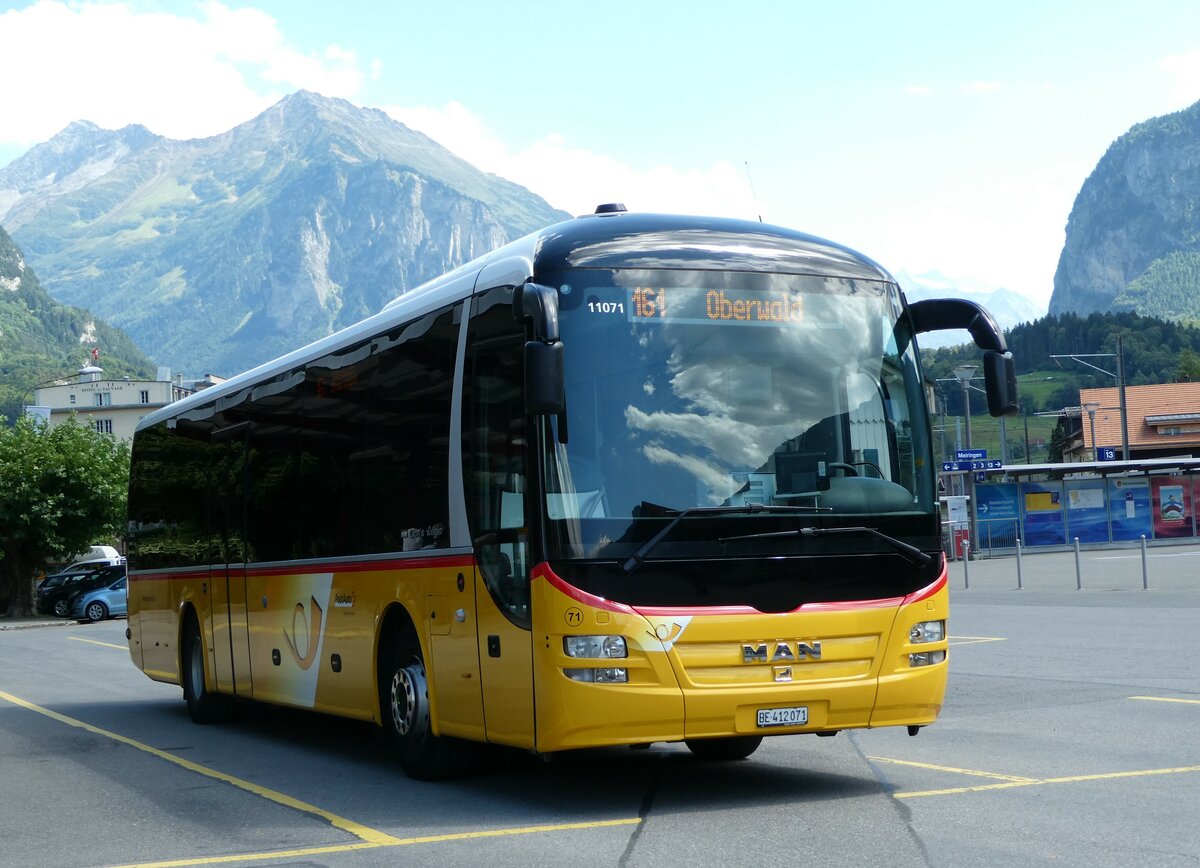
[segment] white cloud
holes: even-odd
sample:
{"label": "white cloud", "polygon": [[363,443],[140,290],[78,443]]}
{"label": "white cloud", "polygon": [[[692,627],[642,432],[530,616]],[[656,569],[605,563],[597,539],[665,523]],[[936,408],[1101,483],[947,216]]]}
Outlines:
{"label": "white cloud", "polygon": [[999,82],[979,81],[963,84],[960,89],[964,93],[989,93],[996,92],[1002,89],[1002,84]]}
{"label": "white cloud", "polygon": [[[138,10],[124,3],[41,1],[0,15],[3,50],[0,54],[0,79],[10,82],[0,120],[0,142],[29,145],[49,138],[73,120],[87,119],[109,129],[140,122],[159,134],[174,138],[192,138],[218,134],[250,118],[290,92],[304,87],[328,96],[353,97],[364,80],[354,53],[332,44],[317,56],[289,47],[274,18],[256,9],[232,9],[216,1],[194,7],[198,17]],[[254,87],[254,78],[266,83],[266,87]]]}
{"label": "white cloud", "polygon": [[1188,106],[1200,99],[1200,52],[1186,54],[1170,55],[1159,61],[1159,65],[1169,73],[1173,79],[1170,97],[1173,104],[1178,107]]}
{"label": "white cloud", "polygon": [[754,200],[744,169],[727,162],[683,170],[668,166],[633,167],[606,156],[570,144],[562,135],[551,133],[520,150],[511,150],[482,120],[461,104],[453,101],[442,108],[385,106],[389,115],[426,134],[473,165],[520,184],[545,198],[550,204],[574,214],[590,213],[600,203],[620,201],[632,210],[700,214],[755,219],[761,210]]}
{"label": "white cloud", "polygon": [[909,85],[904,88],[904,93],[911,95],[916,95],[921,96],[933,94],[933,90],[931,87],[923,85]]}

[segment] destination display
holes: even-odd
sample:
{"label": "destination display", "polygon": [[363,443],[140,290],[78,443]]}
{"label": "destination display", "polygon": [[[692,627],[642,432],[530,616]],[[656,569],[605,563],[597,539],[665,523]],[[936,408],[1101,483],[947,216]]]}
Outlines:
{"label": "destination display", "polygon": [[727,289],[636,287],[629,291],[628,317],[631,322],[652,321],[699,324],[704,323],[767,326],[783,326],[803,323],[805,316],[804,295],[783,291],[762,292],[742,289]]}

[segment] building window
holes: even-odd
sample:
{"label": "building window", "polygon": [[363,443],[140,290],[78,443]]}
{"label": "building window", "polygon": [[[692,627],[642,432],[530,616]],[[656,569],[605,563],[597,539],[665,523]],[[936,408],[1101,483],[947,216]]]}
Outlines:
{"label": "building window", "polygon": [[113,434],[113,424],[112,419],[95,419],[93,422],[93,426],[98,433],[109,434]]}
{"label": "building window", "polygon": [[69,396],[69,402],[72,406],[76,404],[76,396],[73,392]]}
{"label": "building window", "polygon": [[94,393],[94,406],[111,406],[111,393]]}
{"label": "building window", "polygon": [[143,404],[149,404],[150,400],[149,390],[141,390],[139,394],[140,394],[140,402]]}

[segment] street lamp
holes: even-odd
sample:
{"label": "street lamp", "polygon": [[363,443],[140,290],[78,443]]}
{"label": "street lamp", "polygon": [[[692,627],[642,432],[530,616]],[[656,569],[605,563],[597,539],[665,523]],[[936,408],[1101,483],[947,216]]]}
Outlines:
{"label": "street lamp", "polygon": [[[975,373],[977,366],[964,364],[955,367],[952,371],[962,386],[963,407],[963,414],[965,418],[965,436],[966,448],[969,452],[972,447],[971,420],[969,389],[969,383]],[[976,525],[977,521],[975,495],[974,470],[967,472],[967,489],[969,516],[968,537],[970,541],[970,552],[974,553],[977,549]]]}
{"label": "street lamp", "polygon": [[1088,412],[1089,419],[1093,458],[1092,456],[1093,463],[1097,460],[1097,446],[1094,423],[1096,410],[1101,406],[1099,402],[1090,401],[1084,403],[1083,408]]}

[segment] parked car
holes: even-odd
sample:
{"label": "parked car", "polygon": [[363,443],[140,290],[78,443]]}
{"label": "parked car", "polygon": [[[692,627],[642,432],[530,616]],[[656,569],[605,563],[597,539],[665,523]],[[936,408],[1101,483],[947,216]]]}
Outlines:
{"label": "parked car", "polygon": [[72,572],[84,570],[93,570],[105,566],[123,564],[126,560],[114,547],[105,545],[95,545],[90,547],[89,552],[76,556],[62,572]]}
{"label": "parked car", "polygon": [[[42,615],[52,613],[62,616],[69,614],[68,598],[77,588],[77,582],[98,572],[96,568],[59,572],[46,577],[38,584],[35,595],[35,610]],[[56,604],[61,610],[56,611]]]}
{"label": "parked car", "polygon": [[70,613],[72,617],[91,622],[99,621],[114,616],[127,614],[127,584],[126,569],[123,564],[99,571],[114,580],[94,589],[77,592],[71,599]]}
{"label": "parked car", "polygon": [[[72,599],[77,594],[108,585],[124,574],[124,564],[113,567],[106,567],[80,574],[66,574],[62,582],[47,589],[44,584],[38,589],[35,599],[35,609],[40,613],[52,613],[61,617],[69,617]],[[113,570],[119,571],[115,576]]]}

